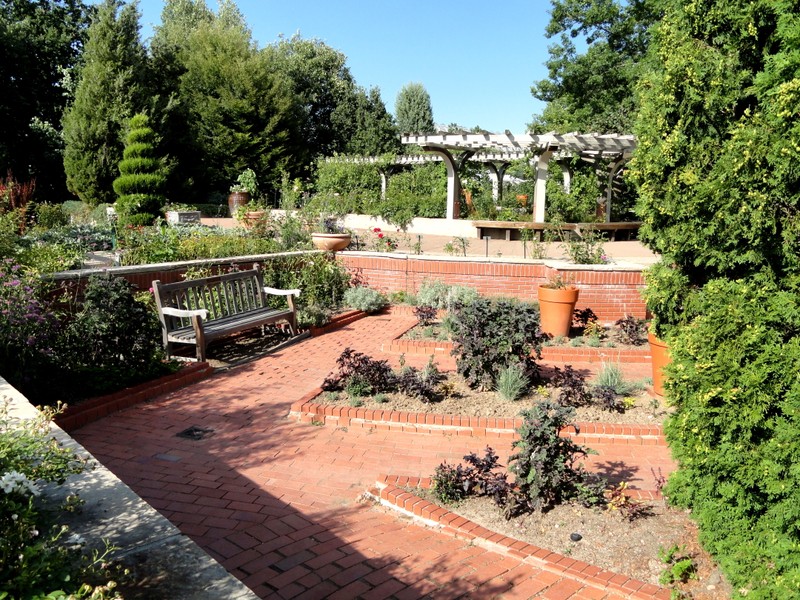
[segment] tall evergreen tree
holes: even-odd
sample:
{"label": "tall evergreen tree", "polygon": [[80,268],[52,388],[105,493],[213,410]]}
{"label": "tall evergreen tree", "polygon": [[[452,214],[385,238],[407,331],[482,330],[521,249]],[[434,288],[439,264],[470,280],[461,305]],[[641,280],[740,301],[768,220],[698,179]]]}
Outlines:
{"label": "tall evergreen tree", "polygon": [[252,168],[261,182],[278,184],[282,169],[294,174],[296,169],[290,149],[297,130],[298,109],[289,84],[269,61],[268,56],[257,51],[242,17],[231,2],[221,4],[220,13],[210,21],[203,17],[195,20],[185,34],[185,40],[176,53],[180,72],[178,95],[192,139],[191,144],[180,149],[178,160],[194,164],[194,184],[206,193],[227,191],[230,185],[244,168]]}
{"label": "tall evergreen tree", "polygon": [[435,127],[430,96],[424,86],[419,83],[408,83],[400,90],[397,97],[395,109],[398,128],[401,133],[430,133],[435,131]]}
{"label": "tall evergreen tree", "polygon": [[119,164],[120,175],[113,183],[113,188],[119,197],[115,205],[122,223],[150,224],[160,213],[165,201],[163,192],[166,179],[163,162],[156,153],[157,146],[155,133],[149,125],[149,119],[146,114],[140,113],[130,119],[123,157]]}
{"label": "tall evergreen tree", "polygon": [[345,154],[372,156],[390,153],[399,153],[401,149],[399,134],[393,118],[387,110],[377,87],[373,87],[367,92],[362,88],[358,88],[352,102],[339,104],[332,115],[332,120],[337,130],[343,134],[346,140],[343,150]]}
{"label": "tall evergreen tree", "polygon": [[39,200],[62,201],[67,195],[62,156],[63,146],[60,134],[62,116],[70,90],[63,85],[79,59],[89,22],[90,9],[80,0],[0,0],[0,77],[3,93],[0,97],[0,173],[4,177],[9,170],[18,181],[36,180],[36,195]]}
{"label": "tall evergreen tree", "polygon": [[143,83],[145,53],[139,37],[139,15],[136,3],[124,4],[119,0],[106,0],[99,6],[88,32],[88,37],[73,102],[65,112],[63,121],[64,149],[64,166],[69,190],[85,201],[93,204],[114,202],[116,198],[112,186],[122,154],[124,130],[128,120],[144,102]]}

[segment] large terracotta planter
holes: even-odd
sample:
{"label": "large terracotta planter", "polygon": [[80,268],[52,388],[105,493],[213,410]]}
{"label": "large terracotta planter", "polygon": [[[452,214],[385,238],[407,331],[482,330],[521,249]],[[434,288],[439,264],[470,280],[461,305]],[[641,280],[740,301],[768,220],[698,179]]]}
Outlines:
{"label": "large terracotta planter", "polygon": [[344,250],[350,244],[351,238],[351,234],[347,233],[312,233],[312,242],[315,247],[321,250],[332,251]]}
{"label": "large terracotta planter", "polygon": [[267,212],[263,210],[258,210],[256,211],[249,211],[244,213],[242,220],[244,226],[249,229],[263,219]]}
{"label": "large terracotta planter", "polygon": [[251,201],[251,197],[249,192],[231,192],[228,197],[228,201],[229,213],[231,217],[235,216],[237,211],[240,207],[245,206]]}
{"label": "large terracotta planter", "polygon": [[579,296],[579,289],[573,286],[557,289],[539,285],[538,290],[538,297],[540,308],[540,327],[543,332],[554,337],[568,337],[572,323],[574,310]]}
{"label": "large terracotta planter", "polygon": [[667,366],[670,362],[669,352],[666,343],[651,333],[647,333],[651,351],[653,382],[653,390],[657,395],[664,396],[664,379],[663,368]]}

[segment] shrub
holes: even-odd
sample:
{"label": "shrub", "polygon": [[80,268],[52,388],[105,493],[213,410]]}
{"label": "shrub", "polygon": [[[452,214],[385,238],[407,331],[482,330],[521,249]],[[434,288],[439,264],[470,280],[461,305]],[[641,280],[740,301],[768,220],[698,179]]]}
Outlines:
{"label": "shrub", "polygon": [[615,336],[618,341],[622,343],[637,346],[642,345],[647,342],[647,326],[646,322],[631,315],[627,315],[614,323],[616,329]]}
{"label": "shrub", "polygon": [[516,451],[509,459],[509,469],[515,476],[515,484],[520,491],[518,501],[523,503],[524,508],[543,510],[565,501],[580,500],[586,504],[596,504],[602,502],[605,481],[588,473],[582,466],[575,466],[576,461],[591,452],[588,448],[578,446],[571,438],[559,436],[562,429],[572,426],[578,434],[579,428],[571,422],[575,414],[574,409],[546,400],[521,413],[525,421],[517,431],[521,438],[512,444]]}
{"label": "shrub", "polygon": [[586,385],[585,376],[573,369],[571,365],[565,365],[563,370],[558,367],[553,368],[554,373],[550,380],[550,384],[560,389],[557,397],[557,401],[560,405],[574,407],[585,406],[591,402],[591,395]]}
{"label": "shrub", "polygon": [[465,467],[460,464],[454,467],[445,463],[440,464],[436,469],[432,481],[432,489],[436,497],[441,501],[447,503],[457,502],[471,495],[478,496],[487,496],[493,499],[499,506],[504,506],[511,489],[508,483],[506,474],[495,471],[503,466],[498,463],[498,457],[491,447],[487,446],[484,457],[480,458],[474,453],[466,454],[463,459],[471,466]]}
{"label": "shrub", "polygon": [[51,307],[41,299],[44,295],[39,277],[25,271],[22,266],[11,259],[0,260],[0,362],[3,366],[2,375],[25,395],[37,400],[51,389],[51,378],[43,375],[55,360],[55,348],[58,338],[60,324]]}
{"label": "shrub", "polygon": [[358,286],[347,289],[344,294],[343,300],[344,304],[353,308],[370,314],[379,312],[385,308],[388,304],[388,300],[385,295],[368,287]]}
{"label": "shrub", "polygon": [[522,364],[528,373],[533,374],[537,368],[531,354],[539,356],[543,335],[539,329],[539,314],[537,306],[505,299],[491,299],[479,298],[467,305],[457,304],[451,309],[450,317],[453,345],[453,353],[456,357],[458,372],[464,376],[472,388],[493,389],[500,372],[510,364]]}
{"label": "shrub", "polygon": [[501,370],[497,378],[496,391],[500,398],[506,401],[516,401],[525,391],[529,383],[523,367],[519,365],[513,364]]}
{"label": "shrub", "polygon": [[418,325],[425,327],[431,325],[432,322],[436,320],[438,310],[435,307],[426,305],[421,305],[414,308],[414,313],[418,321]]}
{"label": "shrub", "polygon": [[405,367],[395,381],[398,390],[425,403],[436,401],[439,396],[438,387],[445,378],[439,371],[431,356],[429,362],[423,370],[419,370],[413,367]]}
{"label": "shrub", "polygon": [[337,359],[338,373],[328,375],[321,386],[324,391],[333,391],[346,389],[350,384],[354,379],[361,395],[365,395],[391,391],[395,384],[395,376],[387,360],[375,360],[364,354],[347,347]]}
{"label": "shrub", "polygon": [[164,189],[166,182],[166,175],[163,165],[163,160],[154,154],[157,143],[155,132],[150,128],[148,116],[140,113],[131,118],[122,159],[119,164],[120,175],[113,183],[114,190],[119,196],[116,206],[121,222],[135,224],[150,224],[161,212],[161,207],[165,204]]}
{"label": "shrub", "polygon": [[795,513],[800,503],[800,473],[797,469],[800,384],[800,302],[797,289],[781,290],[774,282],[764,278],[754,281],[715,280],[706,284],[687,307],[691,326],[683,327],[670,338],[671,365],[667,368],[667,394],[676,411],[665,423],[665,433],[680,469],[670,477],[665,493],[675,505],[690,507],[700,527],[703,543],[718,559],[735,587],[748,587],[757,598],[792,596],[800,582],[800,556],[794,549],[800,541]]}
{"label": "shrub", "polygon": [[43,229],[52,229],[66,226],[69,222],[69,215],[63,210],[61,205],[55,205],[47,203],[43,203],[35,206],[34,213],[35,222],[37,227]]}
{"label": "shrub", "polygon": [[83,298],[78,301],[59,341],[58,359],[65,381],[61,391],[65,399],[84,398],[132,385],[169,372],[170,368],[162,362],[164,356],[161,341],[160,325],[154,312],[135,299],[131,285],[123,278],[90,277],[83,294]]}
{"label": "shrub", "polygon": [[0,538],[0,597],[21,598],[40,598],[52,591],[53,598],[83,591],[80,598],[93,591],[92,598],[118,597],[113,592],[113,583],[94,589],[80,581],[105,575],[92,558],[84,553],[79,546],[67,546],[64,541],[67,528],[60,524],[61,514],[75,505],[76,496],[69,497],[63,505],[44,511],[42,502],[36,501],[42,484],[63,484],[67,476],[82,472],[87,464],[71,450],[63,447],[51,437],[51,421],[56,411],[44,408],[35,419],[12,419],[9,414],[8,400],[4,398],[0,400],[0,530],[3,534]]}

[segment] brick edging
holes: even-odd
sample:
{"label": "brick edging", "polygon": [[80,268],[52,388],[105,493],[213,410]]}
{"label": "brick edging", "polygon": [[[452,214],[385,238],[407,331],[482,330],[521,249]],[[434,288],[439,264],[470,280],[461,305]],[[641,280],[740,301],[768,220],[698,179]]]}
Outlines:
{"label": "brick edging", "polygon": [[[486,437],[516,438],[516,429],[522,425],[523,420],[519,418],[485,417],[467,417],[456,415],[435,414],[349,407],[313,402],[323,391],[319,388],[313,390],[291,405],[290,416],[301,422],[373,429],[380,429],[429,434],[453,434],[474,437]],[[666,446],[663,429],[660,425],[593,423],[577,423],[581,433],[577,435],[570,429],[562,434],[574,438],[577,443],[602,442],[629,445],[647,445]]]}
{"label": "brick edging", "polygon": [[336,316],[328,323],[319,327],[313,326],[309,328],[312,336],[316,337],[341,328],[353,322],[362,319],[368,315],[364,311],[352,310]]}
{"label": "brick edging", "polygon": [[210,376],[215,370],[206,362],[186,364],[178,371],[147,382],[106,395],[92,398],[74,405],[69,406],[55,418],[55,422],[65,431],[70,432],[115,412],[146,401],[163,394],[171,392],[190,384],[195,383]]}
{"label": "brick edging", "polygon": [[368,492],[383,505],[399,511],[455,537],[467,540],[490,550],[518,558],[529,564],[558,575],[563,575],[600,590],[612,590],[633,599],[649,599],[668,600],[671,596],[671,590],[622,575],[525,542],[496,533],[426,500],[399,486],[430,487],[430,478],[402,477],[381,475],[376,483],[376,489]]}

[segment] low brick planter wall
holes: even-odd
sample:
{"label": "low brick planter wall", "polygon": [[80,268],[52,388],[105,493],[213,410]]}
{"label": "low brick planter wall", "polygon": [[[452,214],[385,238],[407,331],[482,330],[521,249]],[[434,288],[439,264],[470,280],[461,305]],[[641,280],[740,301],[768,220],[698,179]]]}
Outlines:
{"label": "low brick planter wall", "polygon": [[67,407],[65,411],[58,415],[55,420],[58,425],[68,433],[89,423],[100,419],[110,414],[149,400],[163,394],[175,391],[183,387],[197,382],[210,376],[214,370],[208,363],[190,363],[184,366],[178,372],[103,396],[93,398]]}

